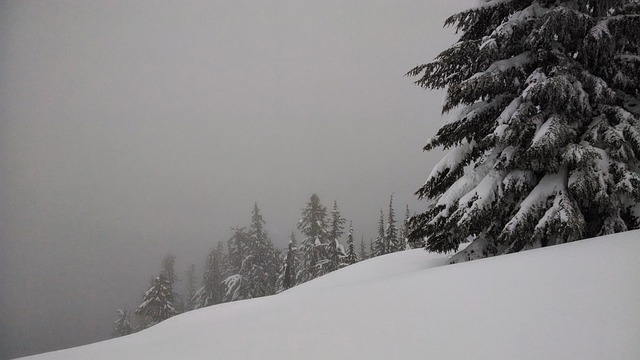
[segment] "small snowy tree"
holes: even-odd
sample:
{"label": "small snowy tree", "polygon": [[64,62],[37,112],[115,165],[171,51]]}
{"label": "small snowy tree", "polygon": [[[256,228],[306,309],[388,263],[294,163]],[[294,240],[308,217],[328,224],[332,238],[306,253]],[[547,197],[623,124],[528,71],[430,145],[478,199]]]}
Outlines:
{"label": "small snowy tree", "polygon": [[243,261],[247,253],[247,249],[249,241],[249,237],[244,227],[235,227],[231,229],[233,233],[232,237],[227,242],[227,262],[223,272],[225,277],[236,274],[240,271]]}
{"label": "small snowy tree", "polygon": [[368,258],[368,255],[366,249],[364,240],[364,236],[362,236],[360,244],[360,248],[359,255],[360,260],[364,260]]}
{"label": "small snowy tree", "polygon": [[403,226],[401,232],[401,237],[402,237],[405,248],[420,248],[424,247],[424,241],[416,242],[409,242],[409,221],[411,217],[410,211],[408,205],[406,205],[405,217],[403,222]]}
{"label": "small snowy tree", "polygon": [[118,315],[118,319],[114,322],[115,328],[113,334],[114,337],[118,337],[128,335],[134,332],[134,331],[130,323],[129,315],[129,311],[125,309],[118,309],[117,311]]}
{"label": "small snowy tree", "polygon": [[325,260],[325,252],[323,248],[327,242],[327,223],[326,225],[327,209],[320,202],[319,196],[313,193],[307,205],[302,211],[302,216],[299,220],[297,226],[305,237],[302,242],[300,249],[302,258],[302,266],[299,272],[298,279],[298,283],[305,282],[323,274],[320,266]]}
{"label": "small snowy tree", "polygon": [[277,278],[278,264],[277,255],[273,246],[264,229],[265,222],[256,203],[253,210],[251,224],[249,228],[248,236],[247,253],[244,259],[240,270],[243,280],[241,287],[240,292],[242,298],[252,298],[269,295],[275,293],[275,283]]}
{"label": "small snowy tree", "polygon": [[168,254],[163,258],[161,274],[165,277],[172,287],[174,286],[178,279],[175,272],[175,264],[176,256],[172,254]]}
{"label": "small snowy tree", "polygon": [[369,252],[370,256],[368,257],[372,258],[376,256],[375,253],[375,241],[371,238],[370,237],[369,246]]}
{"label": "small snowy tree", "polygon": [[342,217],[337,204],[337,200],[334,201],[333,209],[331,213],[331,228],[329,232],[329,238],[334,239],[339,239],[344,233],[344,224],[346,223],[346,219]]}
{"label": "small snowy tree", "polygon": [[175,272],[175,266],[176,256],[172,254],[168,254],[163,258],[162,265],[161,274],[164,276],[168,283],[169,288],[172,294],[174,307],[177,313],[181,313],[183,311],[184,305],[180,298],[179,294],[175,290],[175,283],[179,280]]}
{"label": "small snowy tree", "polygon": [[223,297],[223,293],[221,275],[220,258],[222,255],[220,252],[220,247],[216,249],[211,250],[208,256],[206,265],[202,280],[202,286],[196,291],[191,300],[194,309],[205,307],[220,303]]}
{"label": "small snowy tree", "polygon": [[[350,222],[347,238],[347,246],[346,253],[344,258],[343,265],[346,266],[354,264],[359,261],[358,257],[355,250],[355,246],[353,236],[353,229],[352,222]],[[361,251],[364,250],[364,245],[362,242]]]}
{"label": "small snowy tree", "polygon": [[331,213],[331,227],[328,235],[328,239],[325,245],[325,260],[323,264],[321,264],[321,275],[337,270],[341,267],[342,258],[345,256],[344,249],[338,240],[344,234],[344,223],[347,221],[341,215],[340,211],[338,209],[337,201],[334,201],[333,211]]}
{"label": "small snowy tree", "polygon": [[395,213],[393,206],[393,193],[390,197],[389,206],[387,225],[385,233],[385,240],[387,244],[389,253],[406,250],[405,249],[403,242],[398,233],[398,230],[396,226]]}
{"label": "small snowy tree", "polygon": [[197,289],[196,288],[195,264],[191,264],[185,273],[185,298],[184,303],[185,301],[184,307],[186,311],[192,310],[194,307],[193,301],[192,301]]}
{"label": "small snowy tree", "polygon": [[288,289],[296,285],[297,280],[296,277],[299,265],[298,255],[297,244],[294,233],[292,231],[290,241],[288,245],[288,250],[284,257],[281,269],[279,275],[277,283],[277,288],[276,292],[278,293]]}
{"label": "small snowy tree", "polygon": [[426,250],[440,252],[455,251],[460,243],[471,240],[472,244],[453,258],[453,262],[513,252],[638,228],[640,212],[640,128],[639,124],[640,102],[640,5],[637,0],[584,0],[578,1],[482,0],[478,6],[452,16],[444,23],[455,27],[462,33],[459,42],[436,57],[433,62],[415,67],[407,75],[419,77],[416,84],[429,89],[446,88],[447,95],[442,109],[453,115],[426,144],[425,151],[441,146],[449,151],[433,169],[416,195],[431,201],[429,210],[410,219],[412,242],[426,241]]}
{"label": "small snowy tree", "polygon": [[230,249],[235,249],[236,262],[241,258],[237,272],[230,275],[223,282],[226,287],[224,299],[230,301],[252,298],[274,294],[279,264],[278,253],[274,248],[264,228],[265,222],[256,203],[255,203],[249,229],[246,233],[241,229],[236,229],[234,236],[230,241]]}
{"label": "small snowy tree", "polygon": [[384,219],[384,215],[382,210],[380,210],[380,218],[378,226],[378,236],[372,244],[372,251],[371,256],[374,257],[382,255],[389,253],[389,247],[388,240],[385,234]]}
{"label": "small snowy tree", "polygon": [[136,310],[136,314],[140,315],[142,319],[142,328],[146,328],[156,324],[177,314],[173,302],[173,294],[169,280],[162,273],[161,275],[152,280],[151,286],[145,293],[142,301]]}

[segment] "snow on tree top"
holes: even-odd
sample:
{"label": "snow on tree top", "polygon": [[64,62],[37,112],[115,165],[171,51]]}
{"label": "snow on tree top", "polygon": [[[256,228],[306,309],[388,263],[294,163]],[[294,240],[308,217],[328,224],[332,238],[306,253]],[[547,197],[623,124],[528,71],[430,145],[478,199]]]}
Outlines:
{"label": "snow on tree top", "polygon": [[514,1],[512,0],[478,0],[476,5],[474,8],[478,9],[481,8],[486,8],[496,6]]}
{"label": "snow on tree top", "polygon": [[498,36],[502,37],[512,35],[514,28],[521,26],[521,24],[532,19],[538,18],[544,15],[549,9],[541,6],[538,2],[534,2],[533,4],[526,8],[522,10],[516,12],[510,15],[508,20],[497,27],[492,34],[491,38]]}

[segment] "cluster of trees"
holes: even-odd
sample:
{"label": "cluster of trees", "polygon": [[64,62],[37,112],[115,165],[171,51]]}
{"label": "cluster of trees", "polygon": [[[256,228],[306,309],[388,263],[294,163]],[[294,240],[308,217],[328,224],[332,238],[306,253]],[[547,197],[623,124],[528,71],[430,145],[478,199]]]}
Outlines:
{"label": "cluster of trees", "polygon": [[410,242],[425,243],[426,250],[438,252],[456,251],[460,243],[471,240],[472,244],[453,258],[452,262],[470,260],[640,228],[640,2],[636,0],[583,0],[577,1],[535,0],[483,0],[476,7],[451,16],[444,24],[454,26],[462,35],[457,43],[437,56],[434,61],[415,67],[407,75],[418,77],[416,84],[429,89],[446,88],[443,113],[456,109],[456,114],[426,143],[425,150],[441,147],[450,150],[440,163],[436,165],[417,195],[430,201],[431,207],[410,219]]}
{"label": "cluster of trees", "polygon": [[[299,245],[293,230],[286,250],[282,251],[274,247],[265,229],[265,221],[257,204],[254,204],[249,227],[232,227],[232,236],[226,243],[220,242],[208,254],[200,287],[196,286],[195,265],[191,265],[186,272],[184,294],[175,293],[175,285],[178,280],[175,271],[175,256],[170,254],[163,259],[161,271],[152,281],[141,302],[135,311],[137,324],[132,326],[129,312],[124,309],[118,310],[118,318],[115,322],[114,336],[121,336],[150,327],[176,314],[221,303],[276,294],[297,285],[367,258],[408,249],[406,238],[407,232],[404,226],[398,229],[393,206],[393,195],[390,199],[386,228],[384,224],[384,215],[381,210],[380,228],[378,237],[370,243],[371,252],[367,253],[363,236],[360,245],[360,252],[356,252],[352,223],[345,229],[346,222],[335,200],[331,212],[321,202],[317,195],[313,194],[306,205],[297,224],[297,228],[304,237]],[[346,232],[345,246],[341,242]],[[409,217],[409,207],[405,218]]]}

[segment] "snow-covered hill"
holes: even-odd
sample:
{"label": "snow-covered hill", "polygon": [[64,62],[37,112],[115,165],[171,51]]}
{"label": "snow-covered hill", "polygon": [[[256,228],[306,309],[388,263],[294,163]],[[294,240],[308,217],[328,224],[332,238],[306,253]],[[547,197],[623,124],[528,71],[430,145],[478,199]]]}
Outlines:
{"label": "snow-covered hill", "polygon": [[372,259],[335,272],[275,296],[219,305],[177,316],[147,330],[129,336],[75,348],[38,355],[36,359],[357,359],[640,359],[640,232],[635,231],[574,243],[448,266],[444,257],[413,250]]}

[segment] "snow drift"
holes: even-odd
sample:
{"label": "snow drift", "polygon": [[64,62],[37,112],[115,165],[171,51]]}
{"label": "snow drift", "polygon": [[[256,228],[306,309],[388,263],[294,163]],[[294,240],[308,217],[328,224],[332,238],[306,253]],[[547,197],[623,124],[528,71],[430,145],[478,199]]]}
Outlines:
{"label": "snow drift", "polygon": [[640,230],[449,266],[445,257],[414,250],[384,256],[356,264],[275,296],[218,305],[177,316],[147,330],[128,336],[75,348],[37,355],[31,359],[351,359],[640,359],[640,264],[637,259],[640,249]]}

